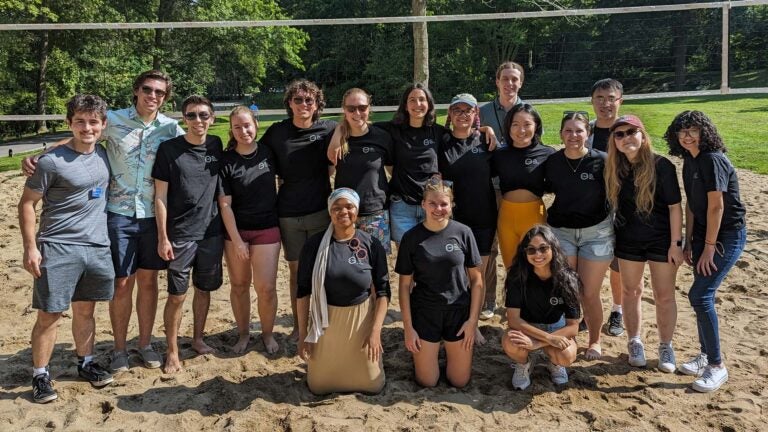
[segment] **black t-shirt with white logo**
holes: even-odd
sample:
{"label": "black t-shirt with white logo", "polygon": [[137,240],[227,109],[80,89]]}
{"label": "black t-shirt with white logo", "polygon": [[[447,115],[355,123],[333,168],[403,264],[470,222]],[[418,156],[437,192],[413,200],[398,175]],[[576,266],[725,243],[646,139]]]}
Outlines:
{"label": "black t-shirt with white logo", "polygon": [[484,134],[475,134],[463,139],[456,138],[451,135],[445,135],[442,140],[438,157],[439,167],[444,179],[453,181],[453,188],[455,207],[452,212],[455,220],[474,228],[495,228],[497,221],[497,212],[496,197],[491,178],[491,169],[490,162],[492,153],[488,149]]}
{"label": "black t-shirt with white logo", "polygon": [[220,191],[219,173],[223,150],[220,137],[209,135],[204,143],[199,145],[189,144],[183,135],[160,143],[152,172],[152,178],[168,183],[167,200],[167,234],[171,241],[196,241],[221,234],[221,221],[217,201]]}
{"label": "black t-shirt with white logo", "polygon": [[603,172],[607,155],[600,151],[590,149],[581,159],[569,159],[565,154],[565,150],[561,150],[549,156],[544,165],[544,171],[547,191],[555,193],[555,198],[548,211],[547,223],[552,227],[583,228],[594,226],[607,218],[609,213],[607,202]]}
{"label": "black t-shirt with white logo", "polygon": [[336,164],[335,188],[346,187],[354,189],[360,197],[359,215],[367,216],[387,208],[389,188],[386,175],[385,166],[393,166],[393,149],[391,136],[387,131],[375,126],[369,126],[369,130],[365,135],[358,137],[349,137],[348,142],[349,152]]}
{"label": "black t-shirt with white logo", "polygon": [[256,151],[248,155],[241,155],[233,149],[224,152],[221,169],[221,180],[224,195],[231,196],[232,202],[231,206],[238,230],[261,230],[278,226],[277,205],[277,196],[275,180],[276,170],[271,150],[264,145],[259,144]]}
{"label": "black t-shirt with white logo", "polygon": [[714,191],[723,192],[723,213],[720,226],[720,231],[735,231],[741,229],[745,224],[745,207],[740,198],[738,178],[735,169],[725,154],[719,151],[702,152],[695,158],[687,154],[684,159],[683,172],[683,180],[688,204],[694,216],[694,236],[703,239],[706,234],[706,227],[708,200],[707,193]]}
{"label": "black t-shirt with white logo", "polygon": [[508,277],[505,282],[506,295],[505,306],[511,308],[520,309],[520,317],[528,323],[541,324],[555,324],[564,315],[566,319],[579,319],[581,312],[578,304],[573,306],[567,305],[562,296],[557,296],[554,292],[553,279],[542,280],[532,271],[528,278],[527,286],[523,285],[521,280],[516,277]]}
{"label": "black t-shirt with white logo", "polygon": [[481,263],[481,258],[471,231],[467,226],[450,219],[447,227],[438,232],[429,231],[423,224],[419,224],[405,233],[399,248],[395,271],[403,275],[412,275],[415,283],[411,295],[411,303],[438,310],[468,307],[470,303],[469,279],[466,271],[466,267],[478,267]]}
{"label": "black t-shirt with white logo", "polygon": [[636,194],[634,179],[634,172],[632,171],[623,179],[618,198],[618,206],[615,224],[616,243],[643,244],[650,242],[664,242],[668,244],[671,240],[669,205],[681,203],[681,193],[674,165],[667,159],[658,155],[654,155],[656,164],[656,181],[653,210],[649,216],[638,214],[635,200]]}
{"label": "black t-shirt with white logo", "polygon": [[[358,305],[366,300],[370,296],[372,284],[378,297],[391,297],[391,292],[386,255],[383,247],[379,241],[363,231],[356,230],[355,236],[360,242],[358,250],[353,250],[349,241],[338,241],[332,238],[330,242],[325,279],[326,298],[329,305],[343,307]],[[315,262],[324,233],[323,231],[309,238],[302,250],[299,261],[297,298],[302,298],[310,295],[312,291],[312,275]]]}
{"label": "black t-shirt with white logo", "polygon": [[511,145],[493,152],[492,161],[493,172],[499,177],[500,182],[499,186],[502,193],[522,189],[527,190],[540,197],[544,194],[545,189],[544,180],[544,171],[543,166],[546,159],[555,152],[554,148],[541,144],[532,144],[524,148],[518,148]]}
{"label": "black t-shirt with white logo", "polygon": [[270,125],[260,142],[271,149],[275,157],[277,172],[283,182],[278,192],[278,213],[280,217],[292,217],[303,216],[326,209],[326,200],[331,190],[328,169],[329,164],[326,154],[328,141],[337,123],[329,120],[319,120],[307,129],[297,128],[289,118]]}

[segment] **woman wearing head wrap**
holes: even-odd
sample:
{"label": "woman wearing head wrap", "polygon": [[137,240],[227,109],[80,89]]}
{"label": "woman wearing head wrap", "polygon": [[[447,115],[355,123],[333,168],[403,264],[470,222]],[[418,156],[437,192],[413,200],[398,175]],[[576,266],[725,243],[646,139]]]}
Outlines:
{"label": "woman wearing head wrap", "polygon": [[329,196],[328,203],[331,223],[324,233],[317,234],[309,239],[303,248],[299,261],[298,287],[299,355],[307,361],[307,381],[310,391],[316,394],[326,394],[336,392],[356,392],[377,393],[382,390],[385,380],[382,362],[381,330],[391,294],[385,252],[380,242],[365,232],[355,228],[360,199],[354,189],[338,188]]}

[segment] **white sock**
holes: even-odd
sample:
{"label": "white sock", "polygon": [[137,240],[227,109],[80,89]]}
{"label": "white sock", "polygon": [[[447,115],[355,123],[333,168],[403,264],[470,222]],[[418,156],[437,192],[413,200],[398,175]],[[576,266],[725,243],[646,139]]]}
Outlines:
{"label": "white sock", "polygon": [[49,367],[45,366],[40,368],[34,368],[33,366],[33,377],[35,377],[39,375],[47,375],[48,373],[48,368]]}
{"label": "white sock", "polygon": [[659,345],[661,347],[672,347],[672,345],[671,341],[669,342],[660,342]]}
{"label": "white sock", "polygon": [[632,336],[629,341],[630,343],[633,342],[638,342],[642,343],[640,336]]}
{"label": "white sock", "polygon": [[87,365],[93,361],[93,355],[87,355],[83,357],[83,361],[81,366],[83,366],[83,367]]}
{"label": "white sock", "polygon": [[613,304],[612,307],[611,312],[616,312],[623,313],[622,305],[620,304]]}

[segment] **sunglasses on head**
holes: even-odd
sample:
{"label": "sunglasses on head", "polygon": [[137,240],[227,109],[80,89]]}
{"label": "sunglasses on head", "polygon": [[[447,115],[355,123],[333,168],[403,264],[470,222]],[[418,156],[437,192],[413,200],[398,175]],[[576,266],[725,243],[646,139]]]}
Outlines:
{"label": "sunglasses on head", "polygon": [[527,255],[532,256],[537,254],[537,253],[541,254],[545,254],[551,250],[551,246],[549,245],[543,245],[538,247],[530,246],[529,246],[524,249],[526,254]]}
{"label": "sunglasses on head", "polygon": [[356,112],[364,113],[368,111],[369,109],[369,105],[345,105],[344,108],[347,112],[352,114]]}
{"label": "sunglasses on head", "polygon": [[571,117],[575,117],[576,115],[580,115],[584,116],[588,121],[589,119],[589,113],[586,111],[577,111],[565,110],[567,111],[563,111],[563,118],[571,116]]}
{"label": "sunglasses on head", "polygon": [[367,251],[363,248],[360,240],[356,236],[347,243],[349,248],[350,248],[357,259],[362,260],[367,257]]}
{"label": "sunglasses on head", "polygon": [[453,186],[453,182],[449,180],[444,180],[439,176],[436,175],[431,177],[427,180],[427,185],[435,187],[441,185],[447,188],[452,188]]}
{"label": "sunglasses on head", "polygon": [[188,112],[184,114],[184,118],[187,120],[192,121],[199,119],[202,121],[206,121],[210,119],[211,118],[211,114],[207,112],[203,111],[204,112]]}
{"label": "sunglasses on head", "polygon": [[297,105],[305,104],[310,106],[315,104],[315,99],[311,97],[298,97],[298,96],[292,98],[292,102]]}
{"label": "sunglasses on head", "polygon": [[167,92],[163,90],[157,89],[155,89],[149,86],[144,85],[140,87],[140,88],[143,94],[148,95],[154,94],[155,95],[160,98],[164,98],[166,96]]}
{"label": "sunglasses on head", "polygon": [[638,128],[631,128],[624,131],[614,131],[613,134],[615,138],[620,140],[628,136],[631,136],[636,134],[639,130]]}

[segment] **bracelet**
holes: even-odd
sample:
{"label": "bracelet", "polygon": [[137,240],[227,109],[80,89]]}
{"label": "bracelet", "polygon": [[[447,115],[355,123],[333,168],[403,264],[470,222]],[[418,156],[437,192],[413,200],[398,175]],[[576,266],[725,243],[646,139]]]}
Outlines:
{"label": "bracelet", "polygon": [[705,245],[712,245],[712,246],[716,245],[716,241],[710,242],[705,239]]}

